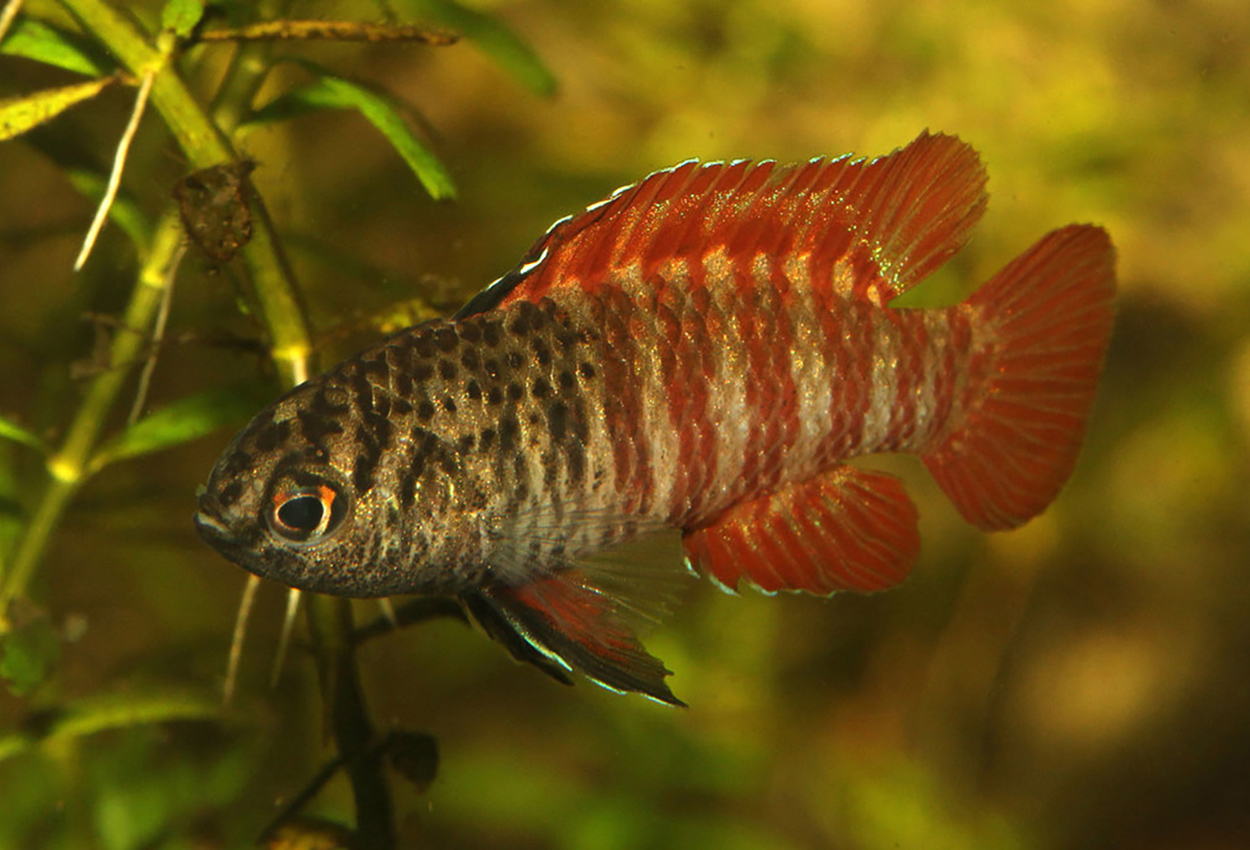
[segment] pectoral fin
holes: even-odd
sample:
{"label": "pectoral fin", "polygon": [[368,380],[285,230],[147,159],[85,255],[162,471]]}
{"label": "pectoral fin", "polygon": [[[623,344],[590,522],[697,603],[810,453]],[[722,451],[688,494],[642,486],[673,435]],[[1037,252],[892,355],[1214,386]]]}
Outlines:
{"label": "pectoral fin", "polygon": [[690,562],[731,590],[744,580],[766,591],[796,590],[825,595],[840,590],[868,592],[890,588],[906,578],[919,550],[917,512],[899,480],[891,476],[843,465],[804,482],[787,485],[766,496],[735,505],[709,526],[687,531],[683,543]]}

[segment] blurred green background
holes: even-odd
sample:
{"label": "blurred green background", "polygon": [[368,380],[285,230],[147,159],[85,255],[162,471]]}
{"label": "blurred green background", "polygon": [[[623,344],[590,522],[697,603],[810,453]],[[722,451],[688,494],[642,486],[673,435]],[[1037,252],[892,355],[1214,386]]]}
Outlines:
{"label": "blurred green background", "polygon": [[[406,846],[542,848],[778,848],[1241,848],[1250,846],[1250,507],[1246,494],[1250,400],[1250,7],[1243,0],[898,2],[894,0],[604,0],[463,0],[502,27],[453,47],[324,44],[277,47],[392,93],[459,186],[459,201],[433,203],[387,141],[355,113],[327,112],[253,130],[241,142],[306,293],[326,364],[379,336],[377,316],[402,301],[417,315],[447,311],[512,265],[552,221],[679,159],[888,153],[927,128],[958,134],[980,150],[990,174],[991,205],[971,244],[910,301],[951,303],[1051,228],[1079,220],[1106,225],[1120,250],[1120,317],[1084,452],[1073,481],[1048,513],[1017,532],[987,536],[966,526],[911,457],[871,464],[903,474],[921,510],[923,556],[903,588],[873,597],[728,596],[702,584],[647,645],[676,672],[669,684],[691,708],[677,711],[580,682],[570,690],[514,663],[477,631],[442,621],[374,639],[362,651],[364,686],[379,726],[426,730],[440,740],[441,773],[425,794],[397,784],[399,824]],[[48,615],[51,667],[25,696],[1,690],[0,847],[203,848],[245,846],[328,757],[313,663],[297,645],[276,689],[266,685],[285,598],[279,587],[262,588],[233,709],[221,721],[121,722],[95,734],[40,736],[56,717],[179,690],[210,695],[221,685],[243,574],[199,542],[190,524],[195,492],[230,435],[229,431],[106,469],[83,489],[55,532],[30,594]],[[119,86],[34,133],[0,146],[0,414],[55,443],[81,398],[81,368],[122,306],[134,281],[135,249],[110,225],[83,274],[69,271],[94,208],[65,177],[68,164],[105,174],[134,95]],[[189,259],[179,277],[149,406],[240,383],[280,391],[264,359],[221,340],[261,338],[261,327],[236,309],[239,268]],[[152,114],[138,135],[124,189],[153,218],[188,168]],[[14,442],[0,442],[0,532],[7,547],[43,484],[39,457]],[[291,2],[290,17],[430,20],[447,2]],[[22,58],[0,57],[0,98],[82,79]],[[206,97],[227,46],[191,52],[186,74]],[[309,812],[350,823],[351,796],[336,779]],[[274,71],[260,102],[289,87],[300,72],[287,64]],[[28,2],[28,11],[74,26],[53,4]],[[547,96],[536,55],[559,86]]]}

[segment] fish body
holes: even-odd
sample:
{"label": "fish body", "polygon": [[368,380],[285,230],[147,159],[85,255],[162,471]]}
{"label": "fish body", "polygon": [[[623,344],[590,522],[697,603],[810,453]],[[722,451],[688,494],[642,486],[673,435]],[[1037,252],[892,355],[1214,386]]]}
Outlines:
{"label": "fish body", "polygon": [[1047,235],[960,305],[938,309],[895,309],[888,304],[959,250],[985,207],[984,171],[973,149],[952,136],[923,134],[908,147],[873,161],[842,159],[785,167],[772,163],[684,164],[649,177],[553,227],[517,268],[469,302],[455,317],[409,328],[304,384],[263,412],[227,447],[202,496],[196,522],[206,539],[234,561],[263,576],[304,589],[359,597],[409,593],[455,594],[484,629],[520,658],[558,676],[571,667],[608,686],[675,703],[664,669],[635,636],[636,619],[656,617],[667,601],[660,576],[681,564],[607,564],[598,556],[670,529],[679,533],[687,563],[725,586],[827,593],[882,590],[905,579],[919,550],[916,511],[898,479],[845,463],[881,451],[919,454],[966,519],[985,530],[1019,526],[1051,502],[1072,471],[1112,325],[1114,252],[1103,230],[1073,225]]}

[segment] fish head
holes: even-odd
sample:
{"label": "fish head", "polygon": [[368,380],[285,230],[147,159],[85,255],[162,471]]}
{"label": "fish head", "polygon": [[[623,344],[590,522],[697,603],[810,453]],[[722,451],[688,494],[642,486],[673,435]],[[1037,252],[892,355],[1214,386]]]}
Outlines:
{"label": "fish head", "polygon": [[465,520],[455,516],[457,482],[437,469],[408,484],[408,499],[401,499],[402,477],[369,436],[369,417],[363,417],[348,388],[323,378],[301,386],[258,415],[224,450],[201,493],[195,523],[201,536],[229,560],[262,577],[305,590],[354,597],[372,597],[411,592],[444,590],[437,569],[426,565],[439,561],[431,546],[452,536]]}

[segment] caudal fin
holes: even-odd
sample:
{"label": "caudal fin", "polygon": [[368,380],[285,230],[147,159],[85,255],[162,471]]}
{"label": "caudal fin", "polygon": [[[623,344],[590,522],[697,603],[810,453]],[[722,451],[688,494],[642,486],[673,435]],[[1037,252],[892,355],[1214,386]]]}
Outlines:
{"label": "caudal fin", "polygon": [[925,464],[968,522],[987,530],[1015,527],[1043,511],[1059,492],[1074,467],[1111,332],[1115,286],[1115,251],[1104,229],[1087,225],[1073,225],[1054,231],[1000,271],[961,307],[972,314],[974,348],[970,375],[950,428],[924,456]]}

